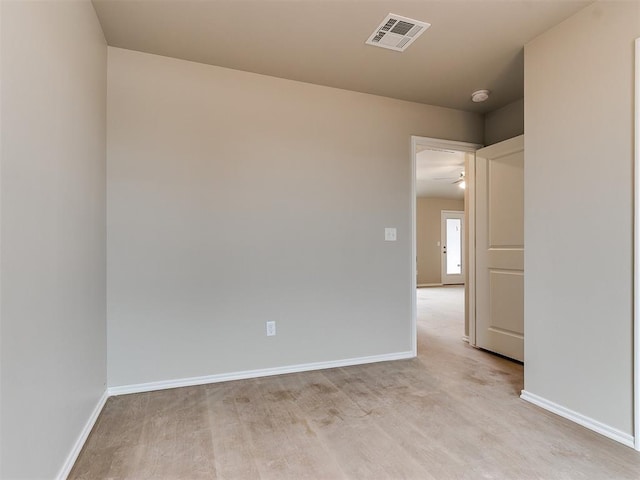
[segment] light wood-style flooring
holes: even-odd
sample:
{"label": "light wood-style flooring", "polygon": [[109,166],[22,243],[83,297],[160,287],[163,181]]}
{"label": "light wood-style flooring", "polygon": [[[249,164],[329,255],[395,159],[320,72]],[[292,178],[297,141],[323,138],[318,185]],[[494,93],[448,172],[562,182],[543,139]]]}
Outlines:
{"label": "light wood-style flooring", "polygon": [[520,364],[471,348],[463,342],[462,287],[418,289],[419,335],[419,358],[413,359],[114,397],[109,399],[69,478],[74,479],[476,479],[640,479],[640,453],[518,399],[523,385],[523,368]]}

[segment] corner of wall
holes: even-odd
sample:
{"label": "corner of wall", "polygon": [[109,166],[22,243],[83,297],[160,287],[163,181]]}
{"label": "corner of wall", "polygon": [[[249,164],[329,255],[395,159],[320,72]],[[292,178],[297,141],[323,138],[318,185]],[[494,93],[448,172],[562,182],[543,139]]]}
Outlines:
{"label": "corner of wall", "polygon": [[93,428],[109,397],[108,391],[106,387],[104,392],[96,404],[96,405],[80,433],[59,472],[56,477],[57,480],[66,480],[69,475],[89,436]]}
{"label": "corner of wall", "polygon": [[0,228],[2,232],[0,250],[0,300],[1,304],[0,381],[0,478],[51,478],[68,473],[106,399],[106,234],[106,42],[91,2],[0,2],[0,194]]}
{"label": "corner of wall", "polygon": [[[3,76],[2,47],[5,43],[2,41],[3,23],[3,13],[5,2],[0,1],[0,265],[2,265],[2,247],[1,243],[2,233],[2,191],[1,187],[2,183],[3,138],[2,119],[3,114],[2,107],[2,101],[3,91],[2,87],[3,81]],[[1,466],[3,465],[2,430],[2,373],[1,369],[2,361],[2,344],[0,341],[0,477],[2,474]],[[2,271],[0,268],[0,340],[2,337],[2,307]]]}
{"label": "corner of wall", "polygon": [[500,108],[485,114],[484,119],[484,144],[487,146],[515,137],[524,133],[524,98],[514,101]]}

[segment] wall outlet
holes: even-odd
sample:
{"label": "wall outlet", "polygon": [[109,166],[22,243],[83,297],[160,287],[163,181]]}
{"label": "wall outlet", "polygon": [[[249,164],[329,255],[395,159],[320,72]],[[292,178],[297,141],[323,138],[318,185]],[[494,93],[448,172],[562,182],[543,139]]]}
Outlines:
{"label": "wall outlet", "polygon": [[276,334],[276,322],[274,321],[267,321],[266,324],[266,335],[269,336],[275,336]]}

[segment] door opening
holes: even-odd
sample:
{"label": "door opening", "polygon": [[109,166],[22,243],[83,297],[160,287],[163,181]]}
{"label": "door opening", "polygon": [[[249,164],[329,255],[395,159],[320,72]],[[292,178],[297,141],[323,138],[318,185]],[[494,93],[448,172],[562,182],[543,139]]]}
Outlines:
{"label": "door opening", "polygon": [[463,232],[464,228],[464,211],[455,211],[441,210],[441,248],[442,252],[441,267],[441,282],[443,285],[464,284],[464,249],[465,241]]}
{"label": "door opening", "polygon": [[[476,312],[471,292],[474,287],[473,276],[473,255],[468,239],[473,237],[473,225],[470,219],[473,215],[474,208],[473,187],[475,159],[474,152],[482,145],[423,137],[412,136],[412,203],[411,207],[412,225],[411,291],[412,335],[413,354],[417,356],[417,287],[441,286],[451,284],[464,284],[464,331],[459,332],[462,337],[469,341],[469,318]],[[431,203],[433,222],[437,227],[428,228],[423,224],[418,225],[417,216],[418,202],[422,211],[425,203]],[[426,180],[437,192],[425,194],[424,158],[427,153],[431,160],[426,160],[427,170],[431,170],[432,178]],[[463,212],[458,218],[451,218],[451,223],[442,225],[442,211],[454,211]],[[453,187],[459,202],[456,206],[448,203],[454,194],[443,193]],[[459,234],[460,240],[450,242],[446,237],[447,226],[451,231],[451,237],[455,238],[455,231]],[[447,159],[455,158],[456,168],[452,168]],[[465,180],[466,189],[460,188],[461,179]],[[418,249],[418,235],[422,241]],[[438,235],[433,237],[436,229]]]}

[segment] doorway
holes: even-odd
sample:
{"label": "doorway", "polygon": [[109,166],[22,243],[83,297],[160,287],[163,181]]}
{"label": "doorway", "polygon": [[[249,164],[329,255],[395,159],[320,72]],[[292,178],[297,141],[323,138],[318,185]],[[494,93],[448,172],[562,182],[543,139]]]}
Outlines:
{"label": "doorway", "polygon": [[463,284],[464,283],[464,211],[457,211],[441,210],[441,247],[442,251],[441,260],[441,283],[444,285]]}
{"label": "doorway", "polygon": [[[421,269],[424,274],[424,263],[421,268],[417,265],[421,260],[418,255],[417,240],[417,214],[418,192],[424,182],[418,178],[418,161],[420,153],[425,151],[437,154],[440,162],[436,167],[442,167],[442,175],[431,178],[433,186],[440,188],[452,186],[462,192],[464,200],[463,208],[466,215],[462,215],[458,229],[462,237],[460,249],[460,262],[455,261],[454,265],[460,264],[459,278],[451,283],[464,283],[464,327],[463,338],[469,340],[469,314],[474,312],[473,297],[469,292],[473,287],[473,270],[472,266],[473,254],[470,248],[468,239],[473,237],[473,225],[469,225],[469,219],[473,213],[474,203],[472,182],[474,178],[474,161],[475,151],[483,145],[424,137],[412,136],[412,205],[411,209],[412,221],[412,270],[411,274],[412,338],[413,353],[417,355],[417,286],[440,286],[444,284],[442,273],[438,272],[437,280],[418,282],[418,274]],[[442,247],[447,245],[438,232],[437,243],[434,239],[428,247],[435,248],[438,265],[438,270],[445,271],[447,267]],[[443,164],[443,157],[448,155],[462,158],[461,170],[456,173]],[[442,208],[437,212],[440,221],[441,210],[461,210],[457,208],[453,209]],[[460,189],[461,179],[465,181],[467,188]],[[438,220],[438,230],[442,223]],[[464,268],[466,264],[470,268]]]}
{"label": "doorway", "polygon": [[634,151],[634,243],[633,251],[634,261],[634,290],[633,294],[634,302],[633,318],[634,330],[634,341],[633,345],[634,359],[634,372],[635,376],[633,380],[634,396],[634,448],[640,452],[640,37],[635,42],[635,82],[634,133],[635,146]]}

